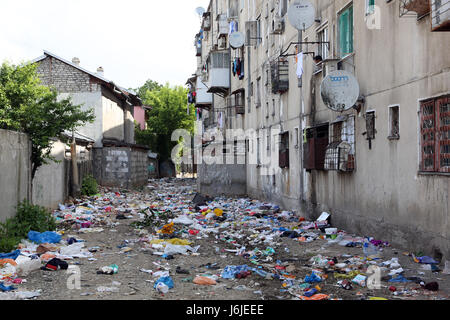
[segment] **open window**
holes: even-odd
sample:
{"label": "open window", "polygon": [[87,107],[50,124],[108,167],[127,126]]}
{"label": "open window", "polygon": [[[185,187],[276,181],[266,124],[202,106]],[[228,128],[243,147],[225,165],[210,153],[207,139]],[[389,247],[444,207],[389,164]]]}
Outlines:
{"label": "open window", "polygon": [[355,168],[355,125],[354,116],[340,116],[334,122],[330,124],[329,133],[330,134],[329,138],[330,142],[326,149],[325,160],[325,165],[324,163],[325,170],[331,170],[345,172],[352,172]]}

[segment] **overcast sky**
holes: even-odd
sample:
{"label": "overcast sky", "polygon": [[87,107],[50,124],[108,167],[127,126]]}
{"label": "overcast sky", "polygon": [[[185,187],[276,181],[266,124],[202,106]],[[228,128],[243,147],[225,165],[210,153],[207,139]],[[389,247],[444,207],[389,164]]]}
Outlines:
{"label": "overcast sky", "polygon": [[88,70],[95,72],[100,65],[104,68],[106,78],[126,88],[135,88],[141,86],[148,78],[164,84],[168,82],[172,85],[184,85],[188,77],[195,72],[196,66],[194,39],[200,28],[200,20],[195,10],[199,6],[207,8],[209,0],[34,0],[0,0],[0,62],[7,60],[16,64],[23,61],[28,61],[43,55],[44,49],[70,61],[77,56],[81,62],[80,66]]}

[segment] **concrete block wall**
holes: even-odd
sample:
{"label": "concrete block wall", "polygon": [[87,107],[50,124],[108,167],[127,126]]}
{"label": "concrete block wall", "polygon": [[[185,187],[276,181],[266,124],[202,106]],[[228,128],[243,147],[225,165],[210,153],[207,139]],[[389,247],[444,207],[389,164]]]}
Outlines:
{"label": "concrete block wall", "polygon": [[99,184],[103,186],[110,187],[131,188],[145,185],[148,180],[148,173],[147,168],[148,164],[147,155],[147,151],[128,147],[106,147],[94,149],[94,176]]}
{"label": "concrete block wall", "polygon": [[16,212],[16,207],[18,203],[26,199],[30,201],[31,179],[31,163],[30,159],[31,149],[31,144],[26,134],[0,129],[0,218],[0,222],[4,222],[6,219],[14,216]]}

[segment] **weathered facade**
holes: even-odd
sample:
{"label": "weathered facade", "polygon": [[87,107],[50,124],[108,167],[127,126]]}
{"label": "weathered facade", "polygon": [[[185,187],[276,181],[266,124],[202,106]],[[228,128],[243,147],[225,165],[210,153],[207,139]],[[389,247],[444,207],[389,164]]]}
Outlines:
{"label": "weathered facade", "polygon": [[[333,224],[350,231],[368,234],[402,246],[450,255],[450,176],[450,106],[450,34],[445,26],[449,16],[442,16],[440,32],[432,31],[432,20],[439,13],[433,1],[359,1],[337,0],[309,1],[316,7],[313,26],[299,32],[288,20],[288,8],[297,1],[269,0],[227,1],[213,0],[203,18],[202,30],[196,38],[200,50],[197,78],[217,77],[208,61],[219,48],[230,55],[230,87],[214,91],[211,80],[205,81],[207,90],[214,93],[210,109],[202,113],[204,126],[221,127],[217,115],[226,110],[220,119],[227,128],[255,129],[257,139],[246,138],[246,191],[249,195],[276,202],[289,209],[304,212],[315,218],[324,210],[332,213]],[[321,84],[325,77],[334,70],[346,70],[355,76],[359,84],[359,97],[353,108],[343,112],[334,112],[326,106],[321,95]],[[229,48],[230,30],[245,33],[245,45],[237,49]],[[245,74],[240,77],[234,74],[234,60],[239,58]],[[272,173],[265,171],[268,162],[274,159],[279,170]],[[211,180],[208,170],[199,170],[199,182]],[[428,10],[420,11],[419,2],[427,4]],[[213,169],[217,183],[222,182],[217,170]],[[228,25],[228,31],[219,31],[222,24]],[[312,59],[320,55],[322,61]],[[226,187],[233,188],[233,180]],[[254,154],[257,161],[250,161]]]}
{"label": "weathered facade", "polygon": [[[133,115],[135,107],[142,108],[142,102],[136,94],[117,85],[104,77],[101,66],[95,74],[80,67],[80,59],[74,58],[71,62],[44,50],[44,55],[34,60],[33,63],[38,63],[37,71],[43,84],[53,88],[58,92],[58,97],[62,99],[70,97],[73,103],[82,105],[83,110],[94,109],[95,121],[77,129],[77,133],[93,139],[93,174],[98,183],[111,186],[129,187],[146,184],[148,175],[147,170],[147,161],[142,164],[142,159],[147,160],[147,150],[135,145],[134,134],[135,127]],[[122,144],[131,149],[126,152],[127,157],[126,166],[119,169],[115,168],[115,164],[110,163],[107,154],[117,147],[117,152],[122,152]],[[108,145],[108,149],[104,151],[105,141]],[[62,166],[52,170],[63,170]],[[45,167],[40,170],[51,170],[50,169]]]}

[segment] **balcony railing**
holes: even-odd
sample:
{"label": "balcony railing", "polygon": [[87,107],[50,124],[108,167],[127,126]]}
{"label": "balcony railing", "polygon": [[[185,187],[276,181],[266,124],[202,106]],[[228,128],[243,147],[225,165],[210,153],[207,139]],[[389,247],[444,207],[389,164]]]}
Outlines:
{"label": "balcony railing", "polygon": [[417,19],[420,19],[430,13],[430,0],[399,0],[400,11],[400,17],[411,16],[415,16],[413,15],[417,14]]}

